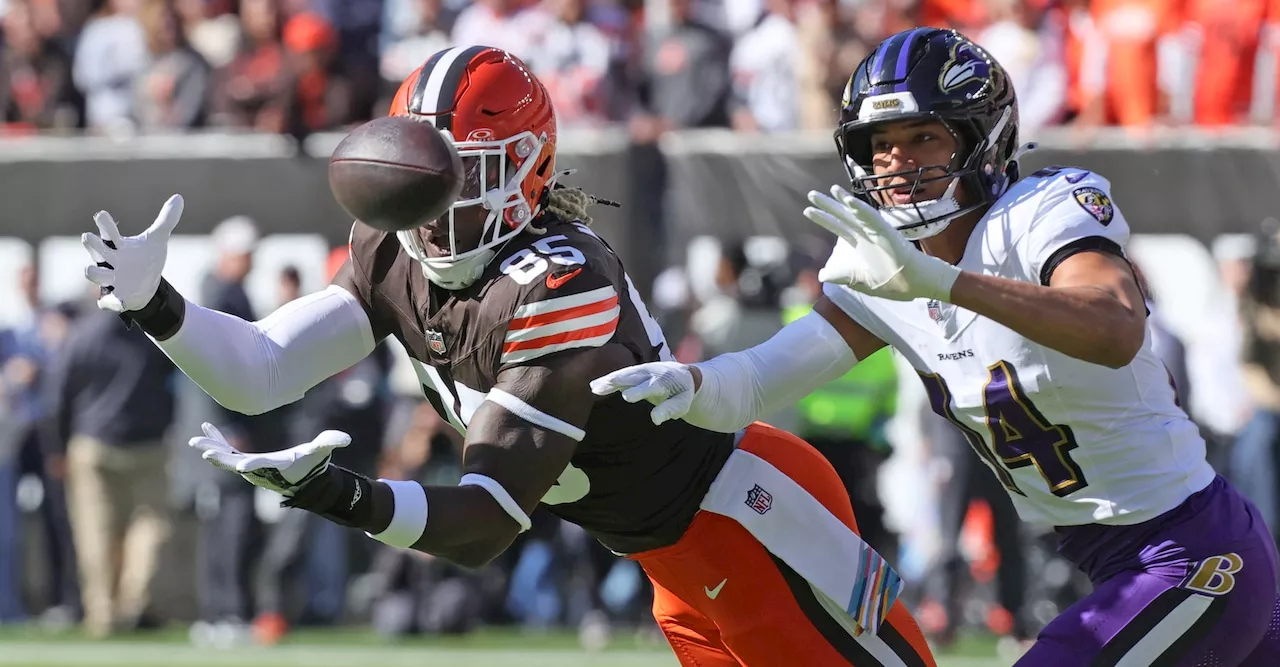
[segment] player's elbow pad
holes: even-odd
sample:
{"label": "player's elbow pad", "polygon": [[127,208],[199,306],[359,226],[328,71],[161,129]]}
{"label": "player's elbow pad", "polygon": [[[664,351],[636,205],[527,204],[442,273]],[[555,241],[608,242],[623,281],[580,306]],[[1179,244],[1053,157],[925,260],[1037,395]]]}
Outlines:
{"label": "player's elbow pad", "polygon": [[709,361],[696,364],[702,375],[702,382],[684,419],[690,424],[718,432],[736,432],[758,419],[790,406],[814,390],[848,372],[857,363],[857,358],[837,330],[822,315],[811,313],[785,327],[766,342],[743,351],[721,355]]}

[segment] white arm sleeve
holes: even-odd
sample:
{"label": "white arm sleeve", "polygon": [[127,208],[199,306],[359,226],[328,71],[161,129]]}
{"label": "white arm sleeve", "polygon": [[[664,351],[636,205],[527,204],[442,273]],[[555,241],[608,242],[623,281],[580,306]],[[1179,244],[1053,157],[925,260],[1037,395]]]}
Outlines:
{"label": "white arm sleeve", "polygon": [[290,302],[256,323],[187,302],[183,323],[175,335],[156,344],[189,377],[224,408],[246,414],[260,414],[300,399],[308,389],[355,364],[373,351],[375,343],[369,318],[357,298],[345,289],[336,285]]}
{"label": "white arm sleeve", "polygon": [[743,351],[720,355],[706,362],[694,364],[701,370],[702,380],[684,420],[693,425],[719,432],[736,432],[759,418],[791,405],[816,389],[848,372],[857,362],[856,356],[840,334],[822,315],[812,312],[783,328],[766,342]]}

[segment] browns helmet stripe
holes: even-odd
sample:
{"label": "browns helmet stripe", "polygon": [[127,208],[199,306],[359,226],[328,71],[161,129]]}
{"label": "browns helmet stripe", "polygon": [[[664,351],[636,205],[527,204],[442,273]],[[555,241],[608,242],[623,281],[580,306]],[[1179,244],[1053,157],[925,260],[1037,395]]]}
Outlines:
{"label": "browns helmet stripe", "polygon": [[408,111],[413,114],[419,114],[423,113],[422,105],[424,100],[427,83],[431,75],[441,58],[452,49],[446,49],[437,52],[430,57],[419,70],[419,75],[415,83],[412,95],[408,104]]}
{"label": "browns helmet stripe", "polygon": [[433,55],[423,67],[411,100],[410,111],[416,114],[426,115],[436,128],[442,130],[452,130],[452,111],[456,101],[457,89],[468,66],[475,57],[490,48],[485,46],[472,47],[454,47]]}
{"label": "browns helmet stripe", "polygon": [[452,111],[455,105],[457,90],[468,67],[472,60],[483,52],[490,49],[485,46],[474,46],[466,49],[460,54],[445,72],[445,78],[441,86],[437,105],[437,109],[450,111],[436,116],[436,128],[442,131],[452,131],[453,115]]}

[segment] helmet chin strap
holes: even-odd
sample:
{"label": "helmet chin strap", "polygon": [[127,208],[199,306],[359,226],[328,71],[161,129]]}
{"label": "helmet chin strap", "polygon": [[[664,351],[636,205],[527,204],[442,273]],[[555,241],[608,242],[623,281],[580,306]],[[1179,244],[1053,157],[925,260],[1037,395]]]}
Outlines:
{"label": "helmet chin strap", "polygon": [[[953,219],[971,210],[961,206],[955,195],[961,180],[957,177],[952,179],[944,193],[936,199],[917,202],[901,206],[877,206],[884,218],[908,240],[915,241],[930,237],[942,232]],[[866,170],[851,159],[846,159],[846,164],[855,181],[869,176]]]}
{"label": "helmet chin strap", "polygon": [[961,206],[955,195],[961,180],[957,177],[953,179],[942,196],[936,199],[912,203],[907,205],[882,207],[881,212],[884,218],[900,231],[905,238],[912,241],[928,238],[944,231],[953,219],[971,210]]}

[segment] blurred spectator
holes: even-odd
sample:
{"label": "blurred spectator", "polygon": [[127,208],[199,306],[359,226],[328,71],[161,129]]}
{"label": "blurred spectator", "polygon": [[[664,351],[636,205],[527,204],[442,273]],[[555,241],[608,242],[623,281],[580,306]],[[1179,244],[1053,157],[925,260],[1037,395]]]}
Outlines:
{"label": "blurred spectator", "polygon": [[[1194,45],[1194,57],[1185,64],[1194,68],[1194,120],[1196,124],[1209,127],[1237,124],[1247,120],[1250,108],[1254,74],[1254,65],[1257,58],[1261,26],[1267,9],[1267,0],[1188,0],[1187,5],[1187,25],[1185,29]],[[1194,62],[1212,65],[1195,67]]]}
{"label": "blurred spectator", "polygon": [[[20,512],[17,495],[18,482],[22,474],[21,455],[35,423],[40,417],[41,402],[37,391],[40,369],[45,359],[33,325],[0,331],[0,625],[25,621],[22,581],[20,577],[21,565]],[[34,285],[34,269],[29,265],[20,270],[18,291],[25,294],[27,285]]]}
{"label": "blurred spectator", "polygon": [[690,328],[702,343],[702,355],[707,359],[726,353],[746,349],[764,342],[780,329],[777,313],[779,290],[760,269],[751,265],[743,242],[723,243],[716,278],[717,292],[705,301],[691,317]]}
{"label": "blurred spectator", "polygon": [[218,73],[214,96],[215,120],[217,124],[276,133],[284,132],[288,126],[290,101],[292,96],[291,84],[281,38],[283,16],[278,0],[242,0],[240,8],[241,13],[242,41],[238,54],[229,65]]}
{"label": "blurred spectator", "polygon": [[188,42],[207,62],[212,68],[221,68],[231,63],[242,38],[240,22],[236,15],[225,9],[230,0],[176,0],[176,9],[181,17],[183,32]]}
{"label": "blurred spectator", "polygon": [[561,128],[598,125],[608,120],[607,113],[610,106],[605,96],[618,93],[609,89],[607,77],[614,59],[621,47],[593,21],[591,3],[586,0],[547,0],[539,12],[544,16],[536,21],[536,25],[546,25],[543,37],[531,48],[525,59],[533,71],[547,87],[555,107],[558,123]]}
{"label": "blurred spectator", "polygon": [[297,4],[306,6],[290,13],[318,12],[336,29],[336,59],[333,66],[349,81],[352,108],[357,117],[368,119],[373,111],[373,106],[379,92],[379,73],[378,45],[385,0],[294,0]]}
{"label": "blurred spectator", "polygon": [[991,537],[998,554],[999,567],[996,571],[996,600],[1013,618],[1011,633],[1017,640],[1030,639],[1033,634],[1028,626],[1031,619],[1026,616],[1027,556],[1023,542],[1021,522],[1005,488],[975,453],[973,447],[986,445],[969,442],[965,434],[951,422],[926,408],[925,425],[926,460],[931,461],[940,478],[937,502],[940,548],[926,577],[925,587],[930,604],[918,615],[931,641],[941,646],[951,646],[965,622],[966,591],[969,571],[964,545],[966,523],[974,503],[984,504],[989,511]]}
{"label": "blurred spectator", "polygon": [[486,45],[504,49],[523,59],[530,54],[534,46],[545,37],[547,14],[525,8],[520,0],[476,0],[460,13],[453,27],[451,41],[458,46]]}
{"label": "blurred spectator", "polygon": [[1030,136],[1042,127],[1058,124],[1062,119],[1066,103],[1067,77],[1060,24],[1046,20],[1043,12],[1033,2],[1026,0],[985,0],[991,23],[973,37],[1008,71],[1018,98],[1020,131]]}
{"label": "blurred spectator", "polygon": [[32,6],[36,14],[38,30],[42,35],[59,40],[67,47],[73,47],[78,36],[91,16],[102,6],[102,0],[37,0]]}
{"label": "blurred spectator", "polygon": [[839,0],[815,0],[797,7],[797,35],[801,48],[797,70],[797,88],[800,127],[807,130],[832,131],[835,127],[844,90],[856,66],[870,52],[870,47],[842,15],[842,7]]}
{"label": "blurred spectator", "polygon": [[192,128],[204,125],[211,82],[210,67],[199,53],[192,49],[181,29],[180,18],[170,0],[144,0],[139,12],[139,19],[143,27],[151,60],[136,82],[134,116],[140,128],[150,130]]}
{"label": "blurred spectator", "polygon": [[1259,54],[1258,71],[1262,74],[1256,84],[1253,114],[1253,120],[1260,122],[1269,122],[1273,124],[1278,120],[1277,111],[1280,107],[1280,50],[1280,0],[1268,0],[1259,39]]}
{"label": "blurred spectator", "polygon": [[[40,302],[36,267],[31,263],[20,268],[14,292],[25,311],[12,327],[0,333],[0,412],[6,413],[0,420],[6,441],[0,444],[0,469],[11,463],[12,483],[27,475],[40,481],[43,491],[39,512],[47,579],[42,582],[47,606],[41,620],[64,625],[80,616],[80,594],[63,482],[65,475],[64,442],[48,443],[44,427],[47,416],[47,400],[42,394],[47,383],[52,361],[57,357],[67,335],[71,308],[45,308]],[[22,546],[23,539],[0,548]],[[5,461],[7,453],[14,457]]]}
{"label": "blurred spectator", "polygon": [[1153,351],[1165,366],[1171,383],[1177,394],[1177,401],[1186,411],[1193,397],[1191,384],[1189,379],[1186,347],[1182,341],[1170,328],[1156,303],[1153,293],[1140,265],[1135,260],[1131,266],[1137,280],[1139,288],[1145,298],[1145,306],[1149,314],[1148,319]]}
{"label": "blurred spectator", "polygon": [[138,328],[127,328],[115,314],[96,310],[82,317],[56,363],[48,385],[50,443],[55,446],[65,445],[70,513],[78,558],[87,632],[96,637],[153,625],[155,620],[147,618],[153,580],[158,570],[160,554],[170,534],[168,503],[168,453],[163,438],[174,417],[173,377],[175,370],[168,358]]}
{"label": "blurred spectator", "polygon": [[301,275],[299,271],[295,266],[290,265],[284,267],[279,274],[277,288],[277,303],[279,307],[303,296],[301,281]]}
{"label": "blurred spectator", "polygon": [[283,39],[290,60],[289,67],[293,86],[287,130],[292,134],[303,136],[312,132],[340,128],[355,121],[353,83],[335,69],[335,60],[337,53],[337,33],[327,20],[318,14],[304,13],[291,17],[285,25]]}
{"label": "blurred spectator", "polygon": [[145,36],[136,18],[137,0],[106,0],[99,11],[88,21],[80,35],[74,58],[73,71],[75,83],[86,99],[86,127],[101,131],[114,131],[132,127],[132,110],[135,80],[145,67],[148,59]]}
{"label": "blurred spectator", "polygon": [[988,22],[987,12],[988,7],[983,0],[897,0],[884,3],[892,13],[897,13],[907,20],[915,19],[915,24],[925,26],[942,26],[955,28],[963,33],[972,33]]}
{"label": "blurred spectator", "polygon": [[750,29],[737,40],[731,55],[730,64],[733,80],[732,123],[735,130],[776,132],[796,129],[798,125],[798,98],[800,93],[797,76],[797,67],[802,51],[795,22],[796,0],[767,0],[765,15]]}
{"label": "blurred spectator", "polygon": [[[21,514],[17,497],[19,474],[19,452],[22,432],[21,425],[12,412],[6,391],[0,395],[0,625],[22,623],[25,619],[20,571],[21,561]],[[0,349],[0,360],[8,355]]]}
{"label": "blurred spectator", "polygon": [[1280,240],[1270,235],[1259,246],[1253,261],[1248,287],[1242,302],[1244,378],[1255,410],[1251,418],[1242,430],[1232,452],[1231,478],[1238,488],[1257,505],[1264,520],[1270,526],[1275,526],[1280,518],[1280,494],[1278,490],[1280,471]]}
{"label": "blurred spectator", "polygon": [[[481,574],[456,567],[447,561],[418,552],[379,546],[373,567],[380,583],[372,609],[372,624],[379,634],[390,637],[422,633],[459,634],[477,628],[481,620]],[[461,477],[462,438],[455,429],[442,419],[428,402],[418,401],[412,411],[411,424],[398,446],[389,451],[380,472],[381,478],[415,480],[426,484],[456,484]]]}
{"label": "blurred spectator", "polygon": [[39,418],[41,405],[36,390],[40,366],[43,362],[41,351],[23,330],[0,330],[0,625],[23,622],[25,618],[20,562],[22,540],[20,538],[21,518],[17,495],[18,482],[22,474],[20,455],[30,435],[34,420]]}
{"label": "blurred spectator", "polygon": [[[752,30],[760,21],[766,10],[769,0],[701,0],[705,8],[701,17],[710,24],[738,38]],[[716,13],[715,21],[706,15]],[[711,5],[716,5],[713,13]]]}
{"label": "blurred spectator", "polygon": [[55,41],[38,33],[32,0],[10,0],[3,22],[4,49],[0,59],[0,106],[5,124],[34,129],[69,128],[79,126],[83,111],[83,100],[72,83],[71,58]]}
{"label": "blurred spectator", "polygon": [[387,22],[387,42],[382,51],[380,70],[383,80],[396,87],[416,69],[422,66],[431,55],[451,45],[449,34],[455,17],[443,5],[442,0],[394,0],[387,5],[404,9]]}
{"label": "blurred spectator", "polygon": [[[1113,124],[1137,128],[1148,127],[1169,113],[1169,100],[1162,86],[1159,68],[1162,62],[1160,51],[1161,42],[1175,32],[1181,23],[1176,0],[1096,0],[1086,3],[1081,0],[1067,0],[1077,13],[1084,4],[1092,25],[1081,46],[1082,56],[1078,69],[1081,105],[1077,122],[1083,125]],[[1079,15],[1075,26],[1084,27],[1084,17]]]}
{"label": "blurred spectator", "polygon": [[[197,557],[198,592],[203,623],[192,627],[193,636],[202,641],[204,630],[216,629],[235,638],[247,634],[247,621],[251,616],[251,579],[255,557],[262,549],[256,545],[260,527],[255,512],[254,487],[235,475],[216,475],[210,481],[217,494],[217,510],[202,517]],[[221,222],[212,232],[211,239],[217,256],[212,271],[205,279],[200,304],[251,322],[256,319],[243,283],[253,266],[253,254],[259,239],[256,225],[247,217],[237,216]],[[279,411],[251,417],[222,408],[206,397],[210,422],[216,424],[232,446],[241,451],[257,452],[278,449],[285,438]]]}
{"label": "blurred spectator", "polygon": [[632,136],[640,143],[652,143],[666,130],[704,127],[729,126],[728,103],[731,90],[729,63],[732,43],[726,36],[693,18],[693,0],[670,0],[670,25],[653,35],[641,65],[639,99],[642,110],[632,120]]}
{"label": "blurred spectator", "polygon": [[1253,235],[1222,235],[1213,242],[1212,249],[1222,287],[1209,303],[1209,310],[1197,319],[1198,326],[1187,352],[1191,384],[1197,389],[1189,401],[1192,414],[1212,443],[1226,446],[1233,441],[1249,418],[1252,408],[1241,369],[1243,334],[1240,309],[1249,282],[1252,259],[1258,242]]}
{"label": "blurred spectator", "polygon": [[[355,533],[311,513],[289,508],[278,523],[269,529],[257,582],[259,614],[254,624],[254,635],[261,643],[275,643],[284,635],[291,621],[307,625],[333,625],[341,619],[349,575],[349,552],[354,548],[368,546],[364,540],[354,541]],[[289,408],[288,442],[306,442],[322,431],[332,429],[347,432],[354,445],[334,452],[333,463],[367,476],[375,476],[391,402],[388,380],[392,360],[389,348],[383,343],[369,356],[348,369],[320,383]],[[285,587],[304,564],[306,600],[301,616],[289,617],[285,603]],[[301,296],[297,270],[290,267],[281,273],[282,304]],[[349,252],[344,246],[333,253],[344,259]],[[329,262],[334,270],[342,263]]]}
{"label": "blurred spectator", "polygon": [[1060,0],[1056,7],[1050,9],[1046,19],[1058,26],[1063,36],[1063,53],[1067,76],[1066,119],[1081,126],[1101,124],[1105,119],[1105,108],[1095,103],[1104,85],[1106,63],[1104,39],[1096,30],[1088,0]]}

